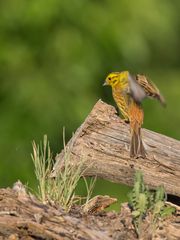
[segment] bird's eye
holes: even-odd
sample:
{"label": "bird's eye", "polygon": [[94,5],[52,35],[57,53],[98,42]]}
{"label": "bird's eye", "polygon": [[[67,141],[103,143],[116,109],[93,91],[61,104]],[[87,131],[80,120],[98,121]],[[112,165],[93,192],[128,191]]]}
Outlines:
{"label": "bird's eye", "polygon": [[109,77],[108,80],[111,80],[111,77]]}

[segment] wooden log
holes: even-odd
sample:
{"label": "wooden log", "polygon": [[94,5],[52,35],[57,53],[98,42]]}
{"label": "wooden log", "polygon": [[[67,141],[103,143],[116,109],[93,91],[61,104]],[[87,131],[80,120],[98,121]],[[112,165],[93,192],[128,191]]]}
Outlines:
{"label": "wooden log", "polygon": [[[81,239],[88,240],[105,240],[118,239],[113,236],[119,235],[119,229],[123,237],[128,236],[127,239],[137,239],[132,223],[129,225],[125,225],[120,222],[119,214],[104,214],[104,216],[81,215],[80,211],[78,208],[70,213],[66,214],[60,207],[58,209],[49,205],[43,204],[33,196],[21,191],[13,189],[0,189],[0,239],[10,239],[14,240],[25,239],[36,239],[73,240],[77,240]],[[131,231],[127,232],[129,227],[131,227]],[[123,216],[122,218],[123,222],[125,220]],[[131,217],[130,213],[127,217]]]}
{"label": "wooden log", "polygon": [[[77,205],[70,213],[65,213],[60,206],[53,207],[47,204],[44,204],[37,200],[33,195],[26,193],[26,191],[22,184],[18,182],[13,189],[0,189],[0,239],[18,240],[21,239],[36,239],[73,240],[77,240],[81,239],[86,240],[113,240],[122,239],[133,240],[138,239],[132,221],[131,211],[127,203],[122,205],[120,213],[110,212],[102,212],[94,215],[88,214],[83,214]],[[176,216],[172,216],[159,222],[156,228],[152,228],[152,225],[148,218],[144,219],[141,227],[142,231],[142,235],[140,239],[146,240],[151,239],[169,239],[178,240],[180,235],[180,230],[179,226],[180,221],[178,214]]]}
{"label": "wooden log", "polygon": [[[143,173],[145,182],[150,188],[154,188],[160,185],[164,186],[167,193],[178,196],[180,196],[180,185],[179,181],[180,177],[180,141],[146,129],[142,129],[143,141],[148,154],[146,159],[138,158],[139,159],[130,158],[129,153],[130,137],[129,124],[126,123],[117,116],[115,108],[99,100],[83,123],[75,133],[67,145],[66,148],[70,154],[72,163],[77,163],[83,159],[85,159],[85,167],[88,167],[84,174],[86,176],[95,176],[109,180],[113,182],[126,184],[131,186],[133,182],[135,170],[141,170]],[[57,155],[56,160],[52,173],[52,177],[55,177],[61,169],[63,160],[65,155],[64,150],[59,154]]]}

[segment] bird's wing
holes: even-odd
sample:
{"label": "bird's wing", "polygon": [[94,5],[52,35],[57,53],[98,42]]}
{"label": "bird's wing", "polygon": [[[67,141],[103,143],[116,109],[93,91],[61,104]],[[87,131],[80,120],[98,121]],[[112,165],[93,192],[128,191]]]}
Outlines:
{"label": "bird's wing", "polygon": [[164,97],[161,95],[159,90],[154,83],[153,83],[144,75],[140,75],[139,73],[136,77],[136,80],[139,85],[143,88],[146,94],[146,96],[157,99],[161,102],[162,105],[166,105]]}
{"label": "bird's wing", "polygon": [[131,96],[137,103],[141,103],[142,101],[146,96],[146,92],[144,88],[138,83],[135,77],[130,74],[128,74],[129,88],[127,93],[131,95]]}

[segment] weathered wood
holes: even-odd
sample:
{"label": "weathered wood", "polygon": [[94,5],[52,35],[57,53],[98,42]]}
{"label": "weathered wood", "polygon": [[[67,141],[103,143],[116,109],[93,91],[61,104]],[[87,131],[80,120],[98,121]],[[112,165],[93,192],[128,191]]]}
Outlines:
{"label": "weathered wood", "polygon": [[[127,209],[128,214],[127,217],[124,211],[124,217],[117,213],[106,213],[94,216],[92,215],[82,215],[80,212],[80,207],[67,214],[60,208],[57,209],[51,206],[43,204],[40,202],[33,196],[21,191],[12,189],[0,189],[0,239],[11,239],[15,240],[22,239],[37,239],[71,240],[77,240],[81,239],[86,240],[104,240],[121,239],[117,236],[132,240],[137,239],[132,222],[130,211],[131,210]],[[125,222],[125,215],[129,220],[128,225],[121,222],[120,219]],[[130,227],[132,229],[128,231]]]}
{"label": "weathered wood", "polygon": [[[85,214],[85,215],[80,212],[80,207],[77,206],[67,215],[60,207],[58,208],[43,204],[36,199],[33,195],[27,193],[21,184],[18,183],[13,189],[0,189],[0,239],[18,240],[21,239],[35,239],[73,240],[77,240],[81,239],[86,240],[116,240],[120,239],[135,240],[137,237],[132,221],[131,211],[127,204],[123,204],[120,213],[111,212],[95,214],[96,215]],[[151,239],[167,239],[178,240],[180,235],[179,218],[177,215],[164,220],[160,220],[156,228],[152,228],[152,225],[147,216],[142,223],[142,235],[140,239],[146,240]]]}
{"label": "weathered wood", "polygon": [[106,208],[113,204],[117,202],[117,199],[115,198],[111,198],[111,197],[107,195],[103,196],[102,195],[98,195],[94,197],[87,202],[82,206],[82,212],[86,214],[89,214],[101,212]]}
{"label": "weathered wood", "polygon": [[[129,144],[130,140],[129,125],[119,118],[116,114],[115,108],[99,100],[83,123],[73,136],[67,145],[67,148],[70,153],[72,162],[78,162],[85,158],[86,167],[89,167],[85,172],[86,177],[87,176],[97,175],[95,176],[119,183],[123,183],[129,185],[133,184],[134,173],[137,169],[141,170],[144,174],[145,183],[151,188],[154,188],[160,185],[164,185],[166,192],[173,195],[180,196],[180,185],[179,181],[180,177],[180,141],[171,138],[142,128],[143,141],[148,154],[146,159],[139,158],[135,159],[129,157]],[[59,171],[60,171],[64,156],[64,150],[56,158],[56,162],[52,173],[52,177],[56,176]]]}

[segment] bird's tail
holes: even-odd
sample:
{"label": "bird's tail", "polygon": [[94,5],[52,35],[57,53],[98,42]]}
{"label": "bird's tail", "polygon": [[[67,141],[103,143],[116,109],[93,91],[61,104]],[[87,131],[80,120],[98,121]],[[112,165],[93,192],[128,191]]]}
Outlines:
{"label": "bird's tail", "polygon": [[146,153],[142,140],[141,133],[141,129],[138,125],[137,128],[131,129],[131,134],[130,151],[130,157],[137,158],[141,157],[144,158],[146,157]]}

